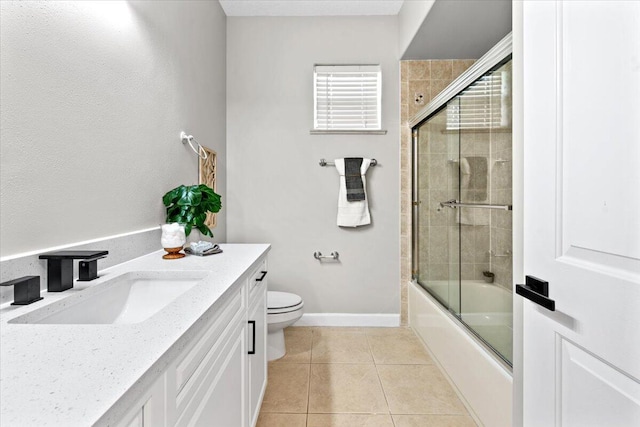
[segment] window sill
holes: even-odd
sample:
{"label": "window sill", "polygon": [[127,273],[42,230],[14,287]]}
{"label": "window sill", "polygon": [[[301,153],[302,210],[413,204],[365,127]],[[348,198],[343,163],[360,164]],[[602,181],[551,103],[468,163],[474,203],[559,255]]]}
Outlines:
{"label": "window sill", "polygon": [[310,135],[387,135],[387,130],[310,130]]}

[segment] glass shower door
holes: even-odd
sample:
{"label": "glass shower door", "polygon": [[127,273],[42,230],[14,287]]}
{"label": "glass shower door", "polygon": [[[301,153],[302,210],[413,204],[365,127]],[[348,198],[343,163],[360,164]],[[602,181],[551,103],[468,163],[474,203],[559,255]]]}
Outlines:
{"label": "glass shower door", "polygon": [[[512,211],[499,207],[512,205],[511,194],[511,159],[511,101],[510,97],[511,61],[488,73],[464,90],[458,97],[461,115],[458,123],[460,130],[460,202],[471,207],[459,207],[461,278],[460,282],[461,302],[460,319],[510,364],[512,357],[512,238],[511,221]],[[485,204],[485,207],[472,207]]]}
{"label": "glass shower door", "polygon": [[511,246],[512,242],[511,181],[512,156],[511,141],[511,61],[507,60],[472,83],[417,126],[414,143],[414,196],[419,203],[414,211],[414,241],[417,262],[414,266],[416,281],[432,295],[503,359],[511,364],[512,356],[512,271]]}
{"label": "glass shower door", "polygon": [[424,287],[449,310],[457,314],[460,312],[459,270],[460,260],[460,236],[457,224],[457,211],[440,207],[440,201],[459,198],[459,175],[457,165],[460,147],[459,131],[447,129],[447,110],[443,109],[435,114],[418,128],[417,163],[418,172],[416,176],[419,203],[417,220],[418,224],[418,255],[417,280]]}

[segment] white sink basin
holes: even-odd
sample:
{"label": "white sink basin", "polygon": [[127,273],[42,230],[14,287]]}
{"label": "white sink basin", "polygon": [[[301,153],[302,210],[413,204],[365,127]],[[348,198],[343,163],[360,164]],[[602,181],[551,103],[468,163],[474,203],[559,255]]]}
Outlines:
{"label": "white sink basin", "polygon": [[210,273],[202,271],[138,271],[126,273],[81,291],[64,299],[9,321],[9,323],[36,324],[132,324],[142,322],[160,311],[187,291],[203,281]]}

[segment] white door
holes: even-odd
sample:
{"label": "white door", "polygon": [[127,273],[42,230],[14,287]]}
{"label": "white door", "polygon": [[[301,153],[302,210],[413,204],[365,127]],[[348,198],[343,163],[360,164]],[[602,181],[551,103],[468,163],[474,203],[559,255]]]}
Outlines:
{"label": "white door", "polygon": [[640,1],[525,1],[523,5],[524,170],[524,272],[548,282],[548,297],[555,302],[555,312],[525,299],[523,313],[523,426],[640,427]]}
{"label": "white door", "polygon": [[259,295],[255,304],[250,311],[249,318],[253,323],[250,327],[249,336],[249,354],[247,355],[249,384],[248,388],[249,404],[249,425],[252,427],[256,426],[264,393],[266,389],[267,375],[267,349],[266,340],[267,334],[266,311],[266,283],[264,284],[259,284],[260,288],[256,291]]}

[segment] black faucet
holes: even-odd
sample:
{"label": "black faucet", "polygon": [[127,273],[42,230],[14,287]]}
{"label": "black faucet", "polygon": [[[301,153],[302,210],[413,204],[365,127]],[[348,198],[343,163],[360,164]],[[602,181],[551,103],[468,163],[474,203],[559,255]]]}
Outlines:
{"label": "black faucet", "polygon": [[73,287],[73,259],[80,259],[79,268],[79,281],[89,281],[98,278],[97,271],[97,260],[106,257],[108,251],[100,250],[102,251],[60,251],[43,254],[38,258],[48,260],[48,270],[47,288],[48,292],[61,292]]}

